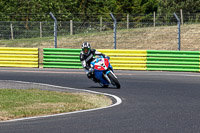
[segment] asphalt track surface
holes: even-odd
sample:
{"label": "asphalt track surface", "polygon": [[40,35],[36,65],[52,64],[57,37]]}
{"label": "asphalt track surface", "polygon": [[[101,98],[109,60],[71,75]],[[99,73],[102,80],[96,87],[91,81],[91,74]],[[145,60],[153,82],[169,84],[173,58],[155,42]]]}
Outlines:
{"label": "asphalt track surface", "polygon": [[49,84],[59,86],[68,87],[91,90],[115,95],[121,98],[122,102],[120,105],[110,108],[99,110],[59,116],[26,120],[21,121],[0,123],[0,133],[196,133],[200,132],[200,73],[194,73],[170,72],[124,71],[115,71],[116,74],[121,84],[121,89],[107,88],[100,88],[98,84],[93,83],[92,81],[88,80],[82,70],[40,69],[23,69],[0,68],[0,80],[13,80],[31,82]]}

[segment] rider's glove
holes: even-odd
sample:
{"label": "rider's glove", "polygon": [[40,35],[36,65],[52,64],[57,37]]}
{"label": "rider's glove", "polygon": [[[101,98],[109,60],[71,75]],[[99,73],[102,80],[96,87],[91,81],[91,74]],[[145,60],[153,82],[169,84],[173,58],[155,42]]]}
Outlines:
{"label": "rider's glove", "polygon": [[90,68],[89,71],[89,73],[93,74],[94,73],[94,69],[92,68]]}
{"label": "rider's glove", "polygon": [[105,55],[105,59],[106,57],[109,61],[110,59],[110,57]]}

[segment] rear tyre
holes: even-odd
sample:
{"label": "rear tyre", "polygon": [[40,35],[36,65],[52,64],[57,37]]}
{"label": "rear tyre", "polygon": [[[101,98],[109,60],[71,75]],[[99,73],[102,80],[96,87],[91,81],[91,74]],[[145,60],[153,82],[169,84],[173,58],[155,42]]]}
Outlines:
{"label": "rear tyre", "polygon": [[112,85],[119,89],[120,88],[120,84],[117,78],[110,72],[109,74],[108,72],[108,76],[111,81]]}
{"label": "rear tyre", "polygon": [[102,88],[108,88],[109,85],[104,85],[106,84],[98,83],[100,84]]}

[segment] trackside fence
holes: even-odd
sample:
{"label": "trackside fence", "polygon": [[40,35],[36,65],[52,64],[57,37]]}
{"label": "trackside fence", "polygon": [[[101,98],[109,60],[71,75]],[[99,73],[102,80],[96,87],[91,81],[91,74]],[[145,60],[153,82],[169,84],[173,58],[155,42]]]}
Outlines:
{"label": "trackside fence", "polygon": [[[155,50],[124,50],[102,49],[96,49],[99,51],[109,56],[110,56],[110,62],[114,69],[123,70],[143,70],[170,71],[184,71],[199,72],[200,70],[200,52],[198,51],[177,51]],[[48,48],[44,48],[43,51],[43,67],[46,68],[82,68],[81,63],[79,58],[80,50],[81,49],[74,49]]]}
{"label": "trackside fence", "polygon": [[37,68],[38,66],[38,48],[20,48],[12,47],[14,48],[10,47],[0,47],[0,67],[33,67]]}

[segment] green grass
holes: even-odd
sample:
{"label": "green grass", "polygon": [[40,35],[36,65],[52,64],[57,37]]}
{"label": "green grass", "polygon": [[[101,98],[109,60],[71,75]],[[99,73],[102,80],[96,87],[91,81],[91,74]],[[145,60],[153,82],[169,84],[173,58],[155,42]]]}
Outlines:
{"label": "green grass", "polygon": [[[117,29],[117,49],[123,49],[146,50],[177,50],[177,25],[172,26],[161,26],[151,27],[139,28],[121,29]],[[57,48],[81,48],[81,44],[86,41],[91,43],[92,48],[99,49],[113,49],[113,31],[107,31],[88,33],[84,33],[72,35],[58,36],[57,41]],[[188,51],[198,51],[200,48],[199,44],[200,34],[200,24],[185,24],[181,26],[181,50]],[[0,40],[0,47],[24,47],[47,48],[54,48],[54,38],[52,33],[52,37],[34,38],[24,39],[4,40]],[[18,35],[13,35],[16,36]]]}
{"label": "green grass", "polygon": [[45,37],[41,38],[37,37],[39,38],[24,38],[20,39],[6,40],[0,40],[0,46],[3,47],[1,46],[6,47],[40,47],[42,43],[53,43],[54,39],[53,37]]}
{"label": "green grass", "polygon": [[[0,47],[36,47],[43,48],[54,47],[54,38],[52,34],[52,37],[45,37],[39,38],[41,37],[31,38],[25,38],[9,40],[6,39],[0,40]],[[69,43],[69,42],[65,40],[68,39],[66,40],[70,39],[71,41],[71,39],[75,40],[89,37],[93,36],[94,37],[99,36],[103,36],[103,37],[107,34],[111,34],[112,36],[112,31],[104,31],[106,32],[101,32],[85,33],[81,33],[72,35],[60,36],[57,37],[58,43],[58,47],[59,45],[59,41],[63,42],[62,41],[64,38],[65,42],[65,43]]]}
{"label": "green grass", "polygon": [[102,107],[110,105],[112,101],[106,97],[102,95],[98,95],[82,93],[76,93],[72,94],[72,93],[63,92],[47,91],[35,89],[29,89],[25,90],[19,89],[0,89],[0,121],[18,118],[36,116],[46,115],[73,111],[89,109],[93,108]]}

